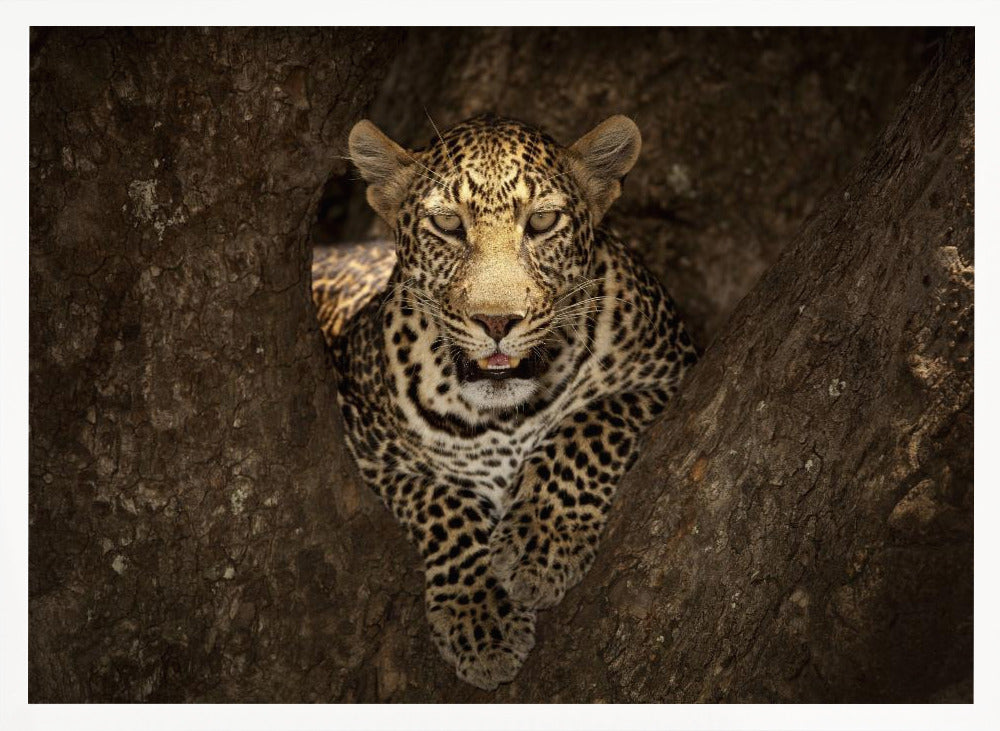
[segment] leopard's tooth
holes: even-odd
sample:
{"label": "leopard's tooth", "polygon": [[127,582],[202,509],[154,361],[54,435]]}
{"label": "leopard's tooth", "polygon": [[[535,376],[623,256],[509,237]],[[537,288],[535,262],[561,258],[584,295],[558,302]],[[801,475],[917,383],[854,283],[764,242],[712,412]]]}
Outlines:
{"label": "leopard's tooth", "polygon": [[489,358],[484,358],[476,360],[480,369],[485,370],[489,370]]}
{"label": "leopard's tooth", "polygon": [[522,359],[518,357],[509,356],[509,368],[517,368]]}

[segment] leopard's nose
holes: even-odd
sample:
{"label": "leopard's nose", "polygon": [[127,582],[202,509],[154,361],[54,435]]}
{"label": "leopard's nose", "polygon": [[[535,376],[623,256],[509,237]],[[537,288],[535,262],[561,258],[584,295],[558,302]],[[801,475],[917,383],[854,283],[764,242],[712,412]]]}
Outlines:
{"label": "leopard's nose", "polygon": [[498,343],[502,340],[523,317],[514,314],[500,315],[475,314],[470,317],[482,326],[487,333]]}

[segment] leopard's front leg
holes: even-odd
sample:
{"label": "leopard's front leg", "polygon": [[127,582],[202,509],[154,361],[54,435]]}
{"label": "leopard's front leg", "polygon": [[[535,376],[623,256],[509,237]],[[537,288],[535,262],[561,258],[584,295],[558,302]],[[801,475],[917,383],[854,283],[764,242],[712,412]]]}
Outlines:
{"label": "leopard's front leg", "polygon": [[418,547],[424,560],[426,610],[434,641],[443,657],[454,666],[459,678],[488,691],[514,678],[534,644],[535,611],[512,600],[490,563],[489,536],[496,520],[493,506],[470,487],[403,475],[382,496]]}
{"label": "leopard's front leg", "polygon": [[600,536],[619,481],[636,457],[636,443],[641,431],[662,408],[668,396],[663,390],[620,394],[599,399],[567,417],[552,430],[535,453],[529,457],[521,471],[515,501],[490,536],[491,561],[494,569],[514,600],[528,607],[543,608],[559,603],[566,591],[580,580],[593,561]]}

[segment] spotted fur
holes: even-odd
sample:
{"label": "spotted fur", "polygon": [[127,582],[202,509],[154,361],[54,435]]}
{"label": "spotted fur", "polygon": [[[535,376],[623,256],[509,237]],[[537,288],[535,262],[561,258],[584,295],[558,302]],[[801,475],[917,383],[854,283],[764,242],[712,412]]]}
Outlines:
{"label": "spotted fur", "polygon": [[[668,293],[601,221],[639,153],[639,131],[624,117],[612,117],[569,148],[527,124],[485,115],[457,125],[420,152],[402,149],[366,120],[351,130],[351,155],[368,183],[368,201],[394,231],[396,262],[385,281],[386,257],[371,267],[346,264],[343,256],[316,259],[314,295],[339,374],[339,396],[352,452],[362,475],[408,532],[424,559],[427,613],[434,641],[462,679],[487,690],[513,678],[534,643],[535,610],[555,605],[590,567],[619,479],[635,459],[637,438],[677,389],[685,370],[695,362],[694,350]],[[532,222],[550,220],[556,211],[555,224],[540,232]],[[384,280],[384,289],[358,309]],[[492,362],[521,365],[493,370]]]}
{"label": "spotted fur", "polygon": [[323,334],[329,344],[343,331],[345,324],[377,294],[384,289],[397,259],[390,241],[374,241],[365,243],[342,246],[319,247],[314,251],[312,270],[312,295]]}

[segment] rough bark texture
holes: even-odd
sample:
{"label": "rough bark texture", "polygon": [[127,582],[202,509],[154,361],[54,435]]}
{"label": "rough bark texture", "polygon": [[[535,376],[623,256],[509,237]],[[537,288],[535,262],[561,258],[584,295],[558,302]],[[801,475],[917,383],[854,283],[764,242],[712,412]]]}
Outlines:
{"label": "rough bark texture", "polygon": [[[417,558],[383,507],[354,478],[342,447],[329,372],[308,302],[306,234],[325,178],[347,169],[334,158],[352,121],[398,80],[402,60],[417,68],[411,39],[380,31],[37,31],[32,54],[31,285],[30,700],[488,701],[841,700],[969,700],[972,668],[972,34],[956,32],[847,185],[838,187],[722,327],[723,318],[855,154],[865,123],[774,148],[785,133],[751,143],[771,123],[843,118],[845,87],[827,75],[805,82],[788,55],[808,40],[718,30],[714,48],[732,47],[730,68],[768,69],[815,90],[819,112],[797,92],[738,134],[727,160],[724,110],[768,108],[766,89],[744,100],[705,55],[690,61],[689,97],[717,107],[675,144],[678,166],[709,158],[685,194],[661,164],[630,178],[626,206],[656,205],[636,231],[666,220],[667,263],[697,254],[689,317],[716,339],[625,483],[597,563],[582,585],[540,620],[538,644],[517,681],[490,695],[458,682],[430,645]],[[538,50],[506,65],[469,57],[469,78],[493,68],[515,89],[538,84],[538,69],[562,56],[565,35],[537,32],[524,43]],[[543,102],[555,121],[583,131],[619,101],[575,100],[594,117],[562,116],[563,82]],[[852,67],[866,99],[880,88],[902,90],[906,71]],[[733,198],[709,194],[739,177],[743,154],[763,168]],[[724,209],[735,226],[725,244],[712,244],[714,213]],[[669,224],[681,205],[701,206],[695,228]],[[881,45],[912,48],[913,36],[888,33]],[[688,159],[680,154],[706,127],[715,130]],[[879,56],[856,43],[841,49],[844,58]],[[683,303],[680,269],[665,274]],[[749,260],[730,257],[749,233]],[[607,94],[642,95],[641,81]],[[734,286],[716,292],[724,267]],[[847,30],[822,42],[865,37]]]}
{"label": "rough bark texture", "polygon": [[349,466],[342,451],[339,418],[310,303],[306,235],[321,187],[335,165],[340,144],[384,74],[398,35],[369,30],[38,31],[34,39],[31,86],[31,273],[30,694],[32,700],[167,700],[219,696],[242,698],[310,697],[296,678],[335,649],[316,636],[339,631],[346,604],[326,592],[337,576],[323,556],[358,554],[338,545],[332,525],[350,491],[332,489]]}

